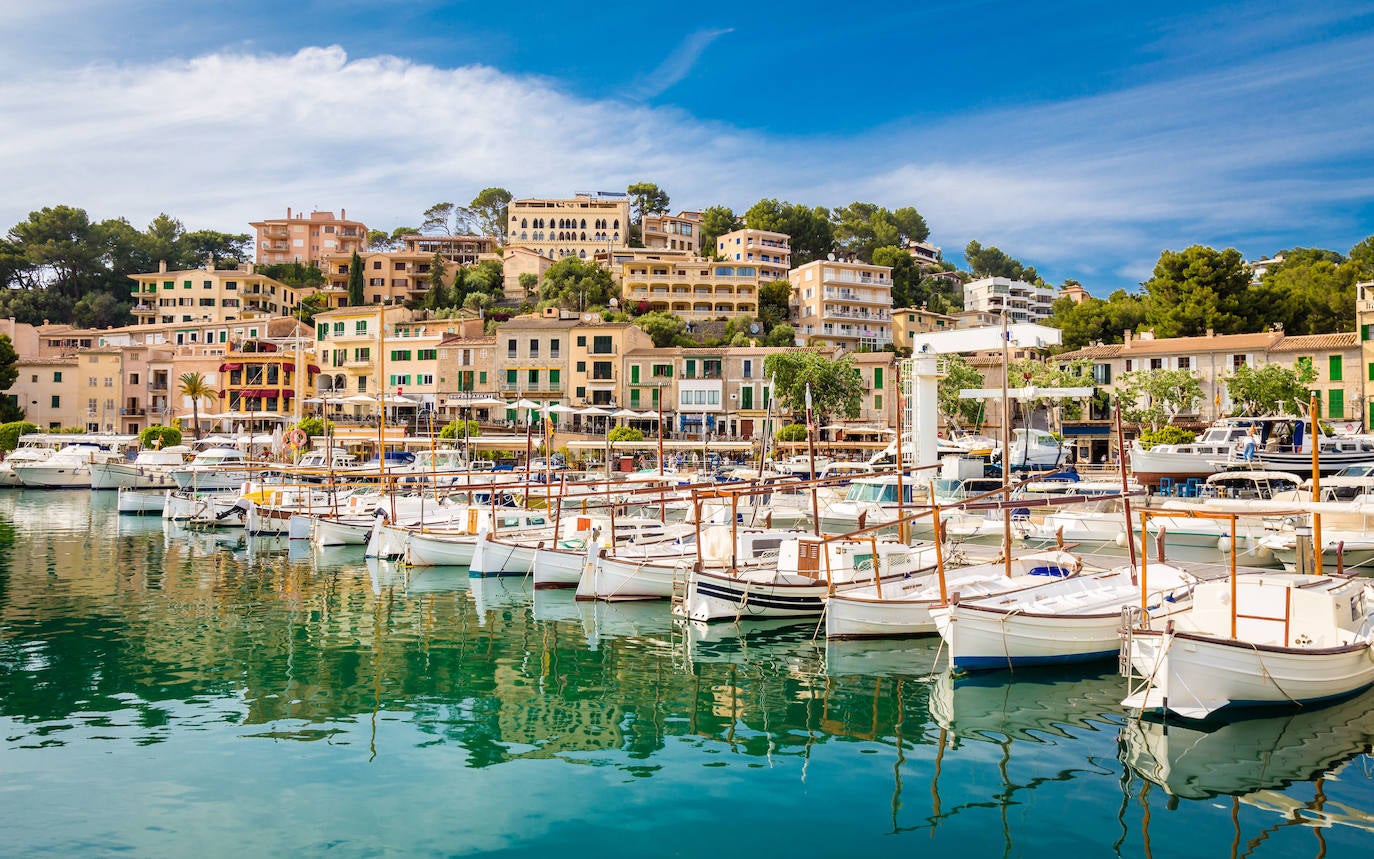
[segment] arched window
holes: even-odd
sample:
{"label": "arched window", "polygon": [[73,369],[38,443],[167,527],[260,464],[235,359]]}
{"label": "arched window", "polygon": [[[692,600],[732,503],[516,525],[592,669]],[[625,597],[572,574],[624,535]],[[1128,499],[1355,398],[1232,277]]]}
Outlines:
{"label": "arched window", "polygon": [[528,236],[526,232],[522,231],[520,236],[522,241],[527,240]]}
{"label": "arched window", "polygon": [[618,242],[620,241],[620,237],[618,232],[616,232],[613,236],[613,241]]}
{"label": "arched window", "polygon": [[521,222],[521,228],[525,230],[528,226],[527,221],[527,219],[522,219]]}
{"label": "arched window", "polygon": [[580,229],[586,230],[587,225],[585,217],[584,219],[581,219],[580,225]]}
{"label": "arched window", "polygon": [[585,241],[587,240],[586,233],[584,232],[580,234],[580,239],[581,241]]}
{"label": "arched window", "polygon": [[579,258],[584,259],[586,258],[586,254],[585,250],[581,250],[583,251],[579,251]]}
{"label": "arched window", "polygon": [[618,230],[619,228],[619,223],[618,219],[616,219],[613,224],[613,229]]}

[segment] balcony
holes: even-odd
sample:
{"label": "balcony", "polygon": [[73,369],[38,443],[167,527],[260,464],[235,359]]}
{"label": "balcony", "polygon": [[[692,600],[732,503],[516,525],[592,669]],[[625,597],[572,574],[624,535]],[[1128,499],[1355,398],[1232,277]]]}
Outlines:
{"label": "balcony", "polygon": [[166,394],[169,389],[168,383],[164,381],[165,382],[150,381],[147,386],[149,393],[159,393]]}
{"label": "balcony", "polygon": [[537,394],[561,394],[565,389],[565,385],[561,382],[552,382],[544,381],[537,383],[523,382],[511,383],[503,380],[498,383],[498,390],[504,393]]}
{"label": "balcony", "polygon": [[132,310],[132,314],[137,317],[144,316],[152,317],[158,313],[157,309],[149,305],[143,304],[135,306]]}

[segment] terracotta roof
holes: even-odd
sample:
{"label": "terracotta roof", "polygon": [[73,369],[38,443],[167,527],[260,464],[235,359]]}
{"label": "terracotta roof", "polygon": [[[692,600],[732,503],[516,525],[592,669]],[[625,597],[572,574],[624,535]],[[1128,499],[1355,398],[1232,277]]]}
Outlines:
{"label": "terracotta roof", "polygon": [[1271,347],[1270,351],[1281,352],[1332,350],[1338,350],[1354,348],[1359,344],[1357,333],[1352,331],[1329,334],[1286,336],[1278,343]]}
{"label": "terracotta roof", "polygon": [[1120,357],[1123,348],[1122,344],[1103,344],[1099,345],[1091,345],[1077,350],[1056,354],[1050,360],[1066,359],[1070,360],[1079,359],[1107,359]]}

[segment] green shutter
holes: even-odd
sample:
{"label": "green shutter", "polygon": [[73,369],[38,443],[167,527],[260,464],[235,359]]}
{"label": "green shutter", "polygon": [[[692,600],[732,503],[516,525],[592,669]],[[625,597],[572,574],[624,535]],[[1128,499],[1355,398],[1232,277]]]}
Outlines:
{"label": "green shutter", "polygon": [[557,385],[561,379],[561,371],[558,369],[549,369],[549,383]]}
{"label": "green shutter", "polygon": [[517,370],[513,369],[508,369],[506,372],[506,381],[508,385],[513,386],[517,384]]}
{"label": "green shutter", "polygon": [[873,388],[876,390],[880,390],[884,387],[883,368],[877,366],[873,371]]}
{"label": "green shutter", "polygon": [[636,388],[632,388],[630,392],[630,403],[631,407],[640,407],[640,389]]}
{"label": "green shutter", "polygon": [[741,409],[749,410],[753,409],[753,396],[754,390],[752,385],[747,385],[741,388]]}
{"label": "green shutter", "polygon": [[640,381],[640,366],[636,364],[631,366],[631,376],[630,380],[632,384],[638,384]]}
{"label": "green shutter", "polygon": [[690,379],[695,378],[695,366],[696,362],[692,358],[685,361],[685,371],[684,378]]}
{"label": "green shutter", "polygon": [[481,371],[479,375],[479,384],[485,386],[487,383],[487,371]]}
{"label": "green shutter", "polygon": [[1343,358],[1339,355],[1333,355],[1328,358],[1329,372],[1329,381],[1342,381],[1343,365]]}
{"label": "green shutter", "polygon": [[1344,401],[1344,393],[1343,389],[1333,389],[1328,392],[1328,418],[1335,420],[1340,420],[1344,419],[1345,412]]}

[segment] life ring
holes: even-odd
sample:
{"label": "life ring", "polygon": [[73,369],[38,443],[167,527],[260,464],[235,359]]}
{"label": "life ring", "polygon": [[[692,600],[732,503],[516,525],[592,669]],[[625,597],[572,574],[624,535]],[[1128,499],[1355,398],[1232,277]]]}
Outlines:
{"label": "life ring", "polygon": [[308,437],[305,431],[299,428],[296,428],[289,431],[286,436],[287,443],[296,448],[304,447],[308,441]]}

